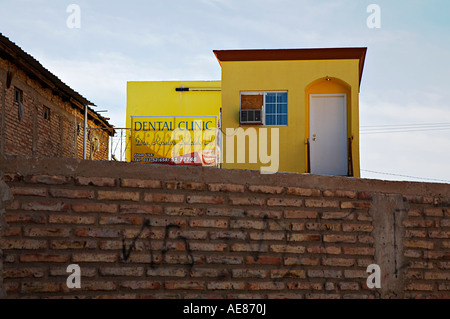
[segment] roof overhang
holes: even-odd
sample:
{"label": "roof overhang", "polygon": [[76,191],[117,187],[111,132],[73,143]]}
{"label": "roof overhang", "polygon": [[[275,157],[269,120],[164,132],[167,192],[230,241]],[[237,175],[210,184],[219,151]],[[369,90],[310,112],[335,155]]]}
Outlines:
{"label": "roof overhang", "polygon": [[25,72],[29,77],[37,81],[45,88],[49,88],[56,94],[62,97],[66,101],[71,102],[74,106],[78,108],[83,112],[85,107],[88,107],[88,116],[92,118],[92,120],[101,126],[103,126],[111,136],[114,134],[114,126],[109,123],[106,119],[89,107],[90,106],[95,106],[95,104],[85,98],[80,94],[68,86],[52,73],[33,57],[9,39],[0,33],[0,58],[9,61]]}
{"label": "roof overhang", "polygon": [[359,60],[359,85],[361,82],[367,48],[365,47],[349,47],[347,48],[317,48],[295,49],[259,49],[237,50],[213,50],[214,53],[220,64],[223,62],[232,61],[275,61],[298,60],[330,60],[351,59],[355,59]]}

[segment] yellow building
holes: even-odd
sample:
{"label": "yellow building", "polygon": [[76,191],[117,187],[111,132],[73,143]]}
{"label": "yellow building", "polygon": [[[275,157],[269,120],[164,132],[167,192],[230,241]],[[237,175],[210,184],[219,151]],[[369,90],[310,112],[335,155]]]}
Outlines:
{"label": "yellow building", "polygon": [[286,49],[264,50],[218,50],[214,51],[222,69],[222,129],[225,133],[223,145],[223,168],[259,170],[265,166],[269,172],[273,171],[335,175],[360,176],[359,143],[359,88],[363,70],[366,48],[334,48],[330,49]]}
{"label": "yellow building", "polygon": [[[177,153],[179,162],[174,164],[200,165],[208,165],[217,166],[215,143],[215,136],[219,121],[221,101],[220,88],[220,81],[142,81],[142,82],[127,82],[127,107],[126,116],[127,134],[126,161],[173,164],[172,155],[175,140],[179,142],[183,139],[186,133],[190,133],[189,144],[189,152],[182,149]],[[202,156],[202,163],[196,162],[194,157]],[[174,137],[173,133],[177,128],[180,134]]]}

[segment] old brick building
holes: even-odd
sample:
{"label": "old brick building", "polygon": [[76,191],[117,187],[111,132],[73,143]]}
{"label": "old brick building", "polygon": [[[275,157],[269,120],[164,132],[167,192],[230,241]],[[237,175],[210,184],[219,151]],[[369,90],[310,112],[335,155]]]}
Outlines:
{"label": "old brick building", "polygon": [[84,137],[85,115],[87,110],[86,159],[108,160],[109,137],[114,134],[113,126],[104,118],[89,107],[95,105],[69,87],[43,66],[35,59],[6,37],[0,34],[0,105],[1,109],[0,130],[0,154],[39,157],[52,157],[83,158],[84,152]]}

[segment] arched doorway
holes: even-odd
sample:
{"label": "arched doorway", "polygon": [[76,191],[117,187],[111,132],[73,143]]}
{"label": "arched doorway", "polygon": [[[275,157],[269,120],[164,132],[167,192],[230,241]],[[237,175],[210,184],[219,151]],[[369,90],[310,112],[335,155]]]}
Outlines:
{"label": "arched doorway", "polygon": [[330,175],[353,176],[350,130],[349,123],[351,123],[350,101],[351,93],[350,86],[343,81],[332,77],[325,77],[312,82],[306,89],[306,118],[308,124],[306,128],[307,144],[307,154],[308,172],[321,175]]}

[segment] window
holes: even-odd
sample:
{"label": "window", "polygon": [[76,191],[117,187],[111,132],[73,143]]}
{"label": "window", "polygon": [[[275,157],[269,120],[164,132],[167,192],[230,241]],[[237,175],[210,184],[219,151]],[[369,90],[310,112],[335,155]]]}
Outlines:
{"label": "window", "polygon": [[21,103],[23,103],[23,94],[22,90],[21,90],[17,88],[15,88],[14,93],[14,102]]}
{"label": "window", "polygon": [[265,96],[265,125],[288,125],[287,96],[287,92],[268,92]]}
{"label": "window", "polygon": [[43,118],[46,120],[50,120],[50,109],[48,107],[44,106],[43,107]]}
{"label": "window", "polygon": [[286,91],[278,92],[272,91],[274,92],[241,92],[241,99],[240,122],[242,124],[257,124],[271,126],[288,126],[288,94]]}

